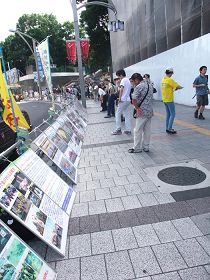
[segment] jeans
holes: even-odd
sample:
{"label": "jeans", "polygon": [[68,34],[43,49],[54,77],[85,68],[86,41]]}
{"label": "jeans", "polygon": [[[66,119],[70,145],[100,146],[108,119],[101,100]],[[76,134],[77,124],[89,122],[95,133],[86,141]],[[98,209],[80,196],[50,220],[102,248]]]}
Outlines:
{"label": "jeans", "polygon": [[115,95],[111,94],[113,95],[109,95],[108,98],[108,104],[107,111],[107,115],[112,116],[110,115],[114,116],[115,114]]}
{"label": "jeans", "polygon": [[172,129],[173,124],[175,116],[175,106],[174,102],[166,102],[168,103],[164,103],[166,110],[166,129],[168,130]]}
{"label": "jeans", "polygon": [[136,124],[134,130],[134,147],[133,145],[134,150],[139,151],[143,149],[141,148],[148,149],[149,149],[149,146],[151,134],[151,118],[147,119],[148,118],[138,118],[140,117],[136,118]]}
{"label": "jeans", "polygon": [[121,130],[121,116],[122,112],[125,118],[125,130],[127,131],[131,131],[131,112],[130,105],[131,105],[130,101],[122,101],[124,102],[119,102],[118,105],[116,115],[116,130]]}

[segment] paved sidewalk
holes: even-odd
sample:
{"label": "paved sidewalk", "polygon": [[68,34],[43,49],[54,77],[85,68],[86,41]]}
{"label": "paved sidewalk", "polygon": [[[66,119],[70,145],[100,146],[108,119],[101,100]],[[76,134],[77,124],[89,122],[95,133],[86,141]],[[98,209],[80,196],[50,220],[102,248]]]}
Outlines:
{"label": "paved sidewalk", "polygon": [[174,127],[178,130],[178,135],[169,135],[165,134],[164,107],[161,102],[154,102],[155,115],[152,122],[152,135],[150,153],[130,154],[126,151],[132,147],[133,140],[131,135],[110,136],[115,126],[114,118],[104,119],[105,114],[100,112],[99,104],[92,101],[88,101],[89,124],[87,130],[78,172],[79,176],[78,183],[75,187],[77,194],[72,211],[69,227],[69,238],[65,258],[62,258],[40,241],[33,241],[30,245],[47,260],[58,273],[58,280],[122,280],[126,279],[159,280],[210,280],[210,193],[208,187],[197,191],[179,192],[178,196],[174,196],[170,192],[166,193],[161,192],[159,187],[148,177],[145,168],[187,162],[197,160],[206,170],[210,170],[210,110],[205,112],[206,120],[202,121],[193,118],[194,109],[186,106],[176,105],[177,113],[177,123]]}

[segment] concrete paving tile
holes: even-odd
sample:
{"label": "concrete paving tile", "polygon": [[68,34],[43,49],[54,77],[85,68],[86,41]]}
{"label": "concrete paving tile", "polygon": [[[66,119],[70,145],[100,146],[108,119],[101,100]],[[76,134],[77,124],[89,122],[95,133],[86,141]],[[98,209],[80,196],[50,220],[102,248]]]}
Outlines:
{"label": "concrete paving tile", "polygon": [[172,220],[172,222],[175,227],[182,237],[183,239],[190,238],[194,237],[201,236],[203,235],[201,231],[198,228],[193,222],[190,218],[181,218],[183,219]]}
{"label": "concrete paving tile", "polygon": [[137,195],[139,200],[140,200],[141,205],[144,206],[150,206],[159,204],[159,203],[156,199],[152,193],[143,193],[145,194],[141,194]]}
{"label": "concrete paving tile", "polygon": [[127,176],[123,176],[119,177],[116,177],[115,176],[114,181],[116,185],[117,186],[129,184],[129,182],[127,178]]}
{"label": "concrete paving tile", "polygon": [[84,256],[88,256],[91,255],[91,249],[90,238],[90,234],[86,234],[82,235],[70,236],[69,254],[69,258],[75,258]]}
{"label": "concrete paving tile", "polygon": [[189,239],[181,241],[176,241],[175,244],[182,256],[190,268],[191,267],[195,266],[204,265],[210,263],[210,258],[201,246],[196,240],[197,239]]}
{"label": "concrete paving tile", "polygon": [[127,194],[125,190],[124,186],[118,186],[120,187],[116,187],[110,188],[111,196],[113,198],[121,197],[123,196],[127,196]]}
{"label": "concrete paving tile", "polygon": [[89,181],[92,181],[93,179],[92,175],[90,173],[88,174],[83,174],[78,176],[78,182],[81,183]]}
{"label": "concrete paving tile", "polygon": [[121,227],[119,222],[117,214],[113,212],[114,213],[108,213],[100,214],[99,217],[99,221],[101,230],[107,230],[119,228]]}
{"label": "concrete paving tile", "polygon": [[196,239],[203,248],[207,253],[210,257],[210,235],[206,235],[208,236],[201,236],[196,238]]}
{"label": "concrete paving tile", "polygon": [[172,205],[174,204],[172,203],[166,203],[168,204],[164,204],[156,205],[154,206],[153,209],[159,220],[159,221],[163,222],[161,221],[166,221],[176,219],[178,218],[178,216],[174,210]]}
{"label": "concrete paving tile", "polygon": [[125,210],[137,208],[141,207],[141,205],[136,195],[132,195],[130,196],[126,196],[121,198],[122,200],[123,205],[125,209]]}
{"label": "concrete paving tile", "polygon": [[88,203],[80,203],[78,204],[74,204],[71,212],[71,216],[72,218],[77,217],[84,216],[88,215]]}
{"label": "concrete paving tile", "polygon": [[80,194],[80,201],[81,203],[95,200],[95,195],[94,190],[89,190],[85,191],[81,191]]}
{"label": "concrete paving tile", "polygon": [[196,210],[198,214],[203,214],[209,212],[210,212],[210,197],[204,197],[206,198],[201,198],[189,200],[187,202],[190,206]]}
{"label": "concrete paving tile", "polygon": [[104,256],[102,255],[97,255],[99,256],[95,256],[85,257],[81,258],[81,280],[95,280],[104,279],[104,280],[108,279],[107,277],[105,265]]}
{"label": "concrete paving tile", "polygon": [[88,181],[86,184],[87,190],[98,189],[102,188],[101,187],[100,181],[99,180],[95,180],[93,181]]}
{"label": "concrete paving tile", "polygon": [[161,273],[161,270],[153,252],[152,251],[150,247],[143,247],[145,248],[141,248],[130,250],[129,251],[130,256],[131,260],[136,276],[137,277],[142,277],[156,274]]}
{"label": "concrete paving tile", "polygon": [[152,276],[152,280],[181,280],[181,279],[177,272],[169,272],[171,273],[159,274],[161,275]]}
{"label": "concrete paving tile", "polygon": [[106,171],[110,170],[109,167],[109,165],[107,164],[102,164],[104,165],[99,165],[96,167],[99,173],[101,171]]}
{"label": "concrete paving tile", "polygon": [[186,270],[181,270],[179,271],[179,275],[180,275],[182,280],[208,280],[210,279],[209,275],[205,270],[203,267],[193,267],[195,268],[184,269]]}
{"label": "concrete paving tile", "polygon": [[74,258],[76,259],[70,259],[62,261],[57,262],[56,269],[56,270],[58,274],[57,279],[62,280],[80,280],[80,262],[79,258]]}
{"label": "concrete paving tile", "polygon": [[140,186],[138,185],[140,184],[128,184],[130,185],[126,185],[125,188],[127,195],[132,195],[139,194],[143,193],[143,192]]}
{"label": "concrete paving tile", "polygon": [[175,202],[175,201],[171,195],[170,194],[162,193],[158,191],[159,192],[153,192],[153,194],[158,202],[161,204],[169,203],[174,202]]}
{"label": "concrete paving tile", "polygon": [[104,231],[100,232],[91,233],[92,254],[101,254],[105,253],[114,252],[115,251],[114,244],[111,231]]}
{"label": "concrete paving tile", "polygon": [[95,192],[96,200],[107,199],[111,198],[111,196],[110,189],[108,188],[102,188],[100,189],[96,189]]}
{"label": "concrete paving tile", "polygon": [[122,280],[131,279],[135,277],[128,253],[127,251],[120,251],[122,252],[117,252],[113,253],[105,254],[105,259],[107,267],[108,279],[111,280]]}
{"label": "concrete paving tile", "polygon": [[78,182],[75,189],[77,191],[85,191],[87,189],[86,182],[81,183],[79,182]]}
{"label": "concrete paving tile", "polygon": [[77,192],[74,200],[74,203],[80,203],[80,192]]}
{"label": "concrete paving tile", "polygon": [[68,231],[68,235],[74,235],[79,234],[79,217],[75,218],[70,218],[69,223]]}
{"label": "concrete paving tile", "polygon": [[170,206],[171,206],[171,210],[175,212],[173,213],[176,213],[177,218],[191,217],[192,216],[197,215],[197,213],[195,209],[194,209],[188,204],[184,201],[180,201],[180,202],[171,203]]}
{"label": "concrete paving tile", "polygon": [[121,176],[130,175],[131,173],[129,169],[130,168],[122,168],[117,170],[118,176]]}
{"label": "concrete paving tile", "polygon": [[117,212],[118,220],[119,218],[120,225],[122,228],[125,227],[130,227],[134,226],[139,225],[138,217],[137,216],[134,210],[132,208],[131,210],[121,211],[122,212]]}
{"label": "concrete paving tile", "polygon": [[109,179],[110,178],[116,178],[114,177],[118,176],[117,170],[113,169],[115,170],[105,171],[105,178]]}
{"label": "concrete paving tile", "polygon": [[149,225],[144,225],[133,227],[133,231],[137,241],[139,247],[143,247],[148,246],[159,244],[160,242],[157,235],[156,234],[152,226],[152,225],[147,224]]}
{"label": "concrete paving tile", "polygon": [[184,260],[173,243],[166,243],[168,244],[164,244],[156,245],[152,246],[152,248],[158,261],[163,272],[169,272],[181,269],[187,268],[187,266]]}
{"label": "concrete paving tile", "polygon": [[122,198],[112,198],[114,199],[109,199],[105,200],[107,211],[108,212],[112,212],[123,211],[124,209],[121,199]]}
{"label": "concrete paving tile", "polygon": [[91,233],[92,232],[100,231],[99,219],[98,215],[90,215],[88,216],[80,217],[79,228],[79,234]]}
{"label": "concrete paving tile", "polygon": [[152,225],[162,244],[163,243],[171,242],[173,241],[180,240],[182,239],[179,233],[174,226],[171,221],[166,221],[164,222],[156,223]]}
{"label": "concrete paving tile", "polygon": [[142,224],[149,224],[159,222],[159,219],[156,214],[154,210],[153,211],[153,207],[145,207],[141,208],[135,209],[134,210],[138,218],[140,226]]}
{"label": "concrete paving tile", "polygon": [[130,184],[136,183],[140,183],[144,181],[143,180],[140,175],[136,174],[131,174],[133,175],[128,175],[126,176],[128,181],[129,181]]}
{"label": "concrete paving tile", "polygon": [[192,220],[201,231],[204,235],[210,234],[210,213],[205,213],[207,214],[203,214],[191,217]]}
{"label": "concrete paving tile", "polygon": [[88,203],[89,205],[89,215],[99,214],[102,213],[106,213],[106,209],[104,200],[99,200],[95,201],[92,201]]}
{"label": "concrete paving tile", "polygon": [[210,275],[210,264],[208,265],[206,265],[204,266],[209,275]]}
{"label": "concrete paving tile", "polygon": [[93,180],[97,180],[100,179],[105,178],[105,174],[104,171],[99,171],[101,172],[96,172],[92,174],[92,176]]}
{"label": "concrete paving tile", "polygon": [[102,188],[110,188],[115,187],[115,183],[113,179],[111,178],[109,179],[101,179],[100,182]]}
{"label": "concrete paving tile", "polygon": [[113,238],[116,250],[116,251],[130,249],[139,247],[137,245],[137,243],[135,237],[133,233],[132,228],[121,228],[123,229],[118,229],[112,230]]}

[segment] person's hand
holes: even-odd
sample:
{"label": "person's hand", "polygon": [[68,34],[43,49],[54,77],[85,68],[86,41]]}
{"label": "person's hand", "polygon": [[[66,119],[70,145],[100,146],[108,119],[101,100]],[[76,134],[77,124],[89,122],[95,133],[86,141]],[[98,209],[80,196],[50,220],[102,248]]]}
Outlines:
{"label": "person's hand", "polygon": [[141,108],[135,108],[136,110],[136,116],[139,117],[143,114],[141,113],[143,113]]}

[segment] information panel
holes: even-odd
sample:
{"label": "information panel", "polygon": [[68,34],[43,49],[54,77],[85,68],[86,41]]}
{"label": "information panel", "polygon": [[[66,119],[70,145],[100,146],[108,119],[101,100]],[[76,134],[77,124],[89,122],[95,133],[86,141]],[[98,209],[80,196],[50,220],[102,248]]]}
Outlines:
{"label": "information panel", "polygon": [[5,280],[36,280],[34,279],[43,280],[56,280],[57,276],[56,272],[43,260],[25,243],[12,231],[0,220],[0,279]]}
{"label": "information panel", "polygon": [[65,251],[68,227],[69,216],[49,197],[23,172],[12,163],[0,174],[0,206],[32,232],[45,242],[59,253],[65,256]]}

